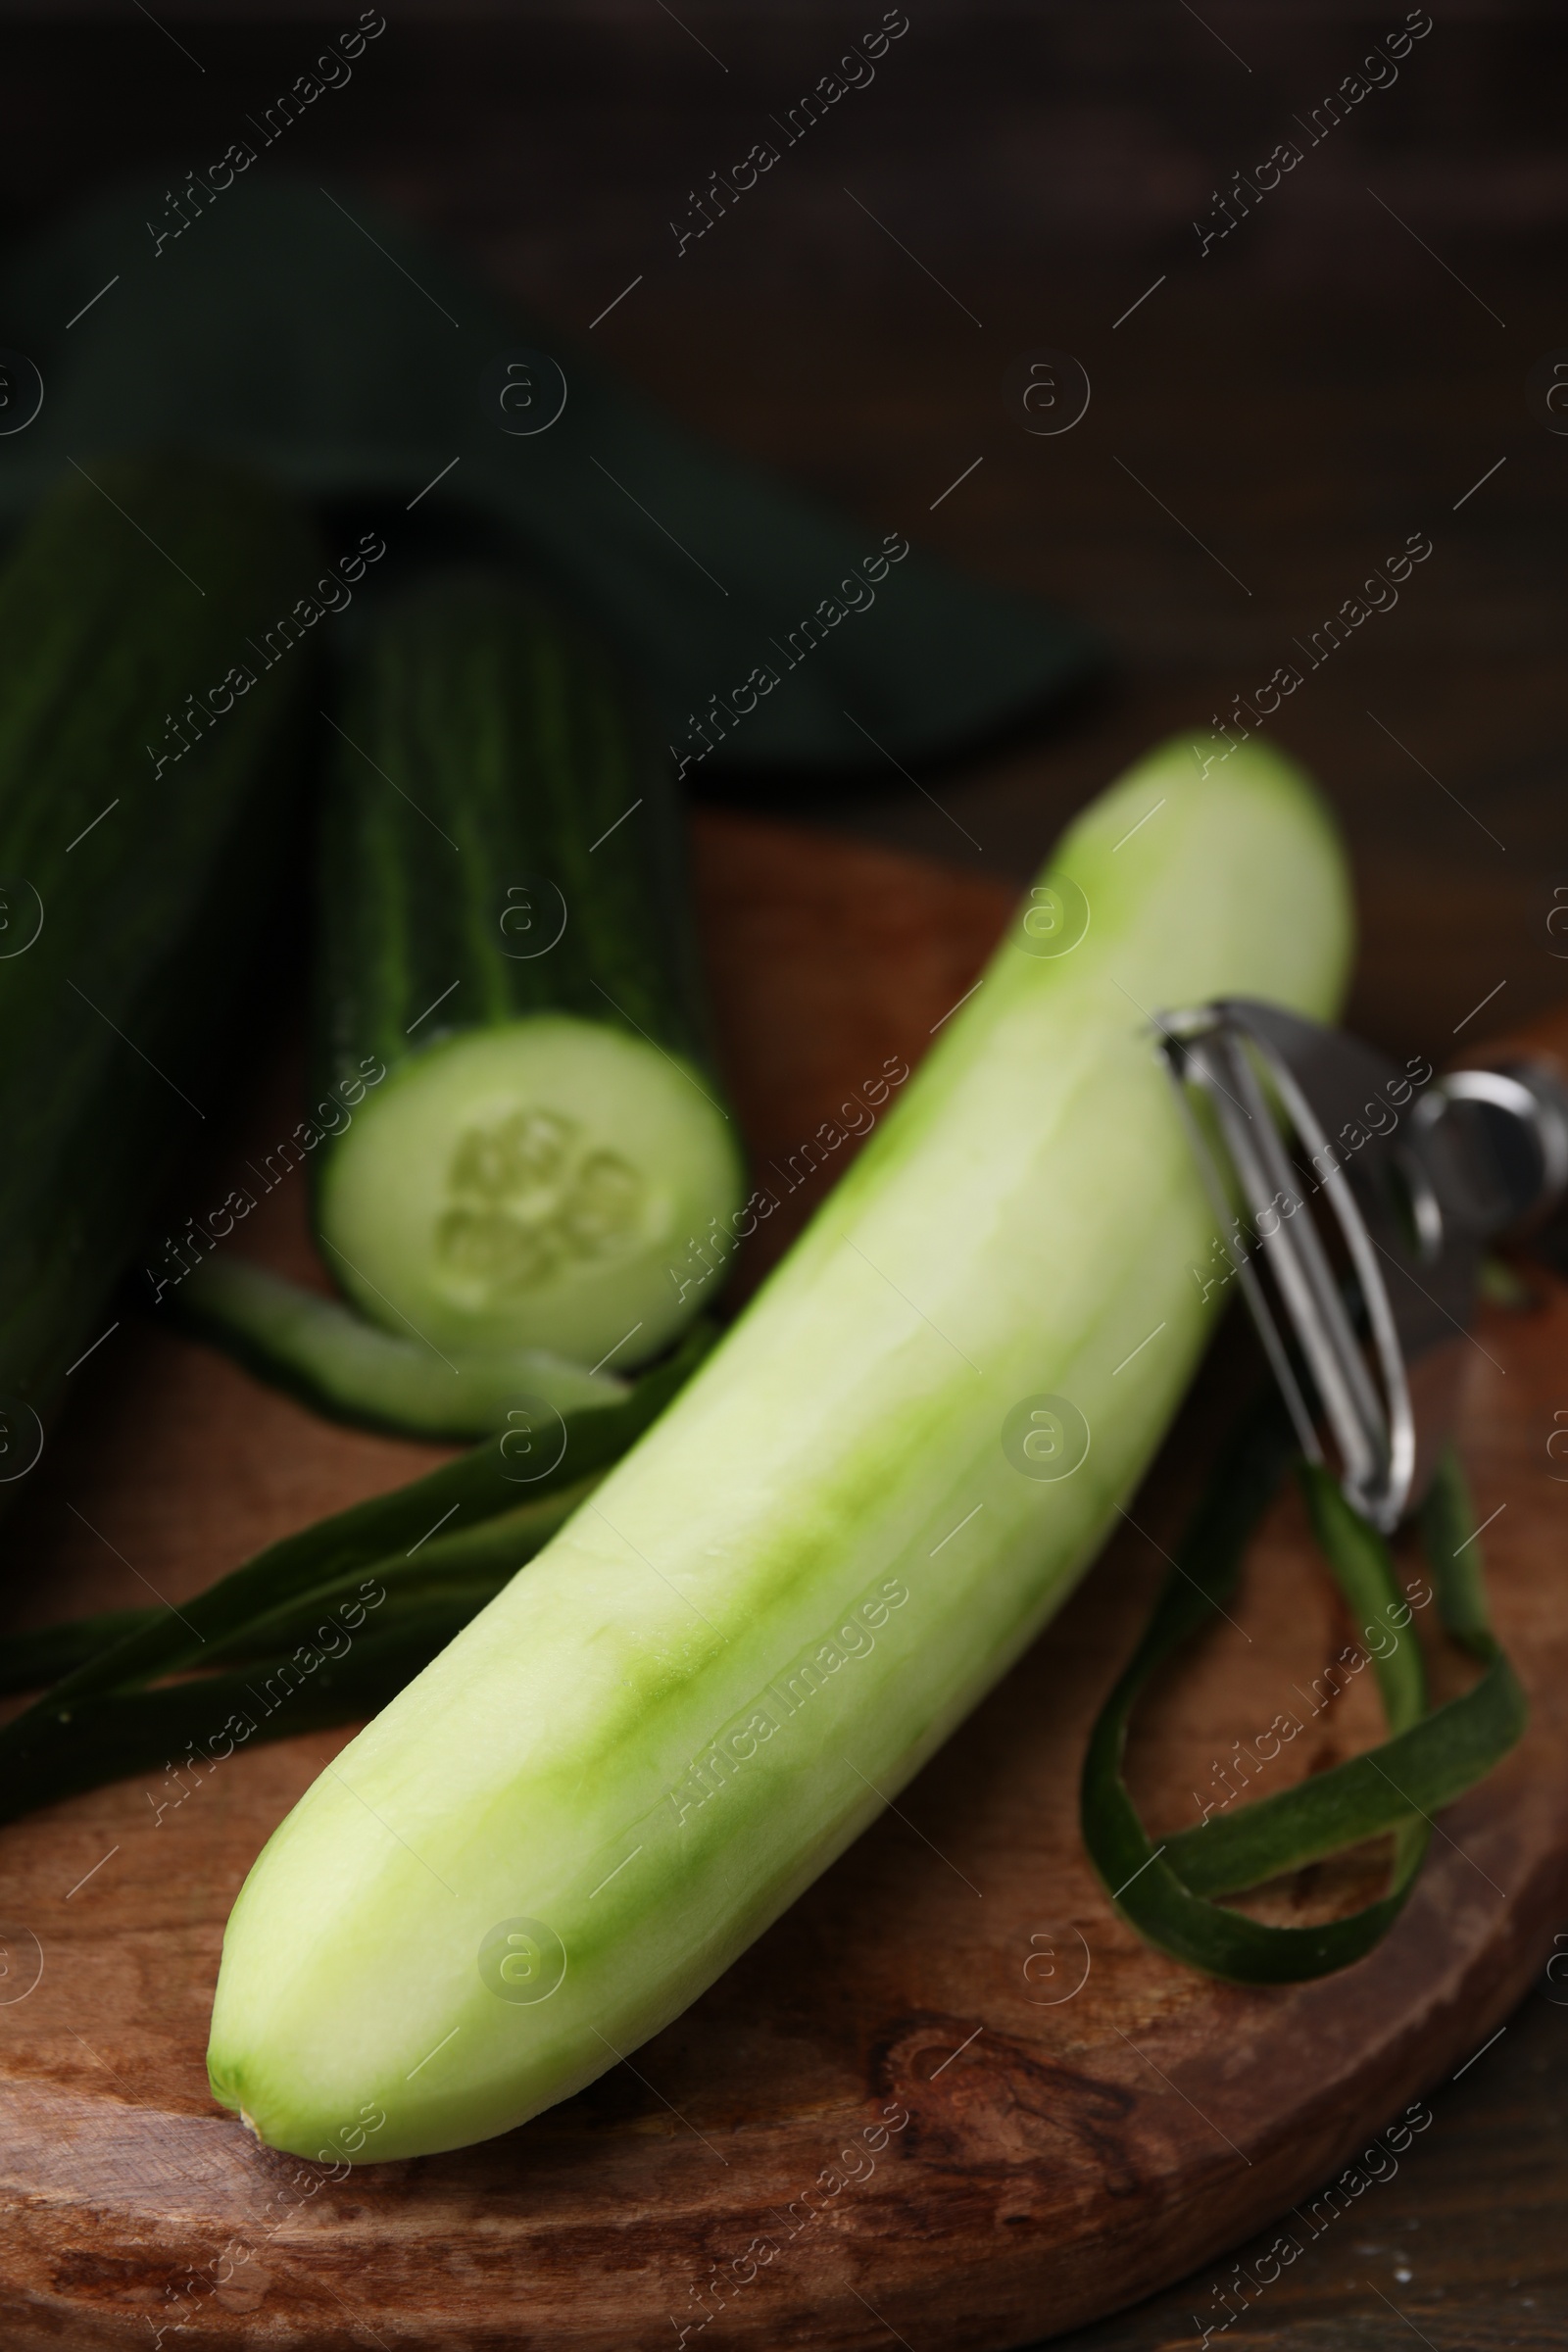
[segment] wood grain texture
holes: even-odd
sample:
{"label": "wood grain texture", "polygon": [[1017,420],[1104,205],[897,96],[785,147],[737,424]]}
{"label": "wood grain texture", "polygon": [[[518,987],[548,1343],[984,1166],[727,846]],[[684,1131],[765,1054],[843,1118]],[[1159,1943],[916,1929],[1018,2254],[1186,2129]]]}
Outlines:
{"label": "wood grain texture", "polygon": [[[1075,1777],[1089,1721],[1135,1634],[1234,1382],[1222,1349],[1118,1538],[1054,1625],[874,1829],[685,2017],[584,2093],[503,2139],[461,2153],[330,2177],[261,2148],[207,2096],[202,2053],[224,1916],[270,1829],[348,1735],[318,1735],[233,1756],[155,1823],[156,1791],[127,1783],[20,1822],[0,1837],[7,1976],[0,1980],[0,2303],[7,2348],[149,2344],[302,2346],[656,2348],[678,2336],[743,2345],[1008,2347],[1123,2306],[1273,2221],[1488,2037],[1531,1980],[1568,1894],[1568,1614],[1553,1568],[1562,1504],[1545,1449],[1568,1342],[1568,1293],[1544,1278],[1530,1309],[1486,1316],[1466,1375],[1463,1441],[1483,1519],[1495,1611],[1536,1708],[1526,1742],[1487,1785],[1451,1809],[1403,1921],[1367,1962],[1322,1984],[1255,1991],[1214,1984],[1149,1952],[1113,1914],[1077,1844]],[[756,1152],[786,1155],[887,1054],[913,1056],[973,975],[1009,904],[996,888],[894,856],[734,817],[704,819],[698,871],[725,1064]],[[188,1343],[143,1324],[106,1345],[95,1390],[47,1457],[10,1543],[31,1573],[35,1615],[143,1597],[143,1578],[174,1603],[282,1527],[407,1477],[435,1452],[327,1428]],[[1147,1709],[1131,1769],[1152,1823],[1179,1827],[1234,1745],[1291,1708],[1310,1726],[1280,1757],[1280,1781],[1353,1749],[1374,1728],[1364,1687],[1310,1715],[1311,1682],[1348,1632],[1291,1497],[1282,1495],[1249,1563],[1237,1617]],[[1277,1917],[1361,1898],[1367,1864],[1326,1866],[1265,1898]],[[269,1254],[298,1252],[304,1204],[280,1191]]]}

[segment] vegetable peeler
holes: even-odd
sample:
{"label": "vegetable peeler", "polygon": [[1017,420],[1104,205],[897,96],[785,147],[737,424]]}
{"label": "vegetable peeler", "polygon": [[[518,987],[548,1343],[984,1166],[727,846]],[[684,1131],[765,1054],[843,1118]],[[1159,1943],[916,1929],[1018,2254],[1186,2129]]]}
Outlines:
{"label": "vegetable peeler", "polygon": [[1218,1225],[1209,1265],[1192,1268],[1204,1296],[1234,1276],[1243,1292],[1307,1458],[1323,1462],[1311,1391],[1336,1446],[1342,1487],[1350,1504],[1385,1534],[1424,1497],[1454,1422],[1459,1381],[1485,1250],[1494,1239],[1541,1225],[1568,1192],[1568,1082],[1549,1060],[1506,1053],[1439,1074],[1419,1055],[1402,1068],[1357,1038],[1258,1000],[1229,999],[1158,1016],[1159,1045]]}

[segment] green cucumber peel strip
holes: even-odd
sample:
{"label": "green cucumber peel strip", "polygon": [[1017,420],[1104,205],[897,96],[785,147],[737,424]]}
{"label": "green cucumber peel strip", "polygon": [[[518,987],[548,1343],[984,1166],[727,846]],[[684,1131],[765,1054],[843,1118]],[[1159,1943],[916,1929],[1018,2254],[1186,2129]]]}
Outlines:
{"label": "green cucumber peel strip", "polygon": [[[1080,1787],[1084,1843],[1112,1898],[1148,1941],[1208,1974],[1244,1983],[1287,1983],[1327,1974],[1365,1955],[1388,1931],[1405,1902],[1431,1838],[1430,1814],[1481,1780],[1520,1739],[1528,1717],[1525,1696],[1490,1626],[1471,1503],[1457,1454],[1448,1448],[1420,1518],[1442,1625],[1484,1670],[1470,1690],[1428,1713],[1420,1646],[1397,1636],[1392,1610],[1409,1610],[1383,1539],[1353,1511],[1326,1470],[1297,1459],[1315,1533],[1345,1597],[1364,1623],[1378,1616],[1395,1636],[1395,1647],[1374,1661],[1391,1736],[1379,1746],[1281,1792],[1153,1844],[1137,1814],[1120,1770],[1132,1712],[1145,1685],[1187,1640],[1207,1627],[1235,1591],[1249,1540],[1295,1452],[1294,1435],[1272,1393],[1245,1416],[1187,1532],[1142,1642],[1095,1724]],[[1387,1894],[1346,1918],[1307,1928],[1282,1928],[1255,1921],[1206,1898],[1250,1887],[1391,1830],[1396,1845]]]}
{"label": "green cucumber peel strip", "polygon": [[56,1624],[9,1636],[0,1656],[0,1696],[11,1696],[46,1689],[127,1635],[154,1622],[161,1612],[150,1606],[101,1612],[85,1618]]}
{"label": "green cucumber peel strip", "polygon": [[[489,1597],[564,1521],[603,1477],[600,1471],[548,1497],[479,1521],[459,1535],[434,1538],[413,1554],[377,1560],[371,1564],[386,1594],[385,1606],[396,1614],[469,1587]],[[0,1695],[41,1690],[106,1651],[126,1635],[156,1625],[167,1613],[159,1606],[109,1612],[19,1636],[9,1644],[0,1672]],[[204,1668],[243,1663],[309,1640],[319,1612],[354,1593],[363,1570],[360,1565],[247,1622],[228,1639],[210,1643],[201,1655]]]}
{"label": "green cucumber peel strip", "polygon": [[[33,1808],[143,1771],[181,1771],[200,1781],[200,1770],[187,1751],[200,1746],[207,1771],[241,1746],[332,1727],[377,1711],[445,1646],[488,1594],[466,1601],[430,1602],[392,1626],[364,1629],[339,1658],[325,1658],[307,1678],[286,1654],[152,1690],[115,1690],[97,1696],[79,1717],[69,1709],[38,1721],[25,1746],[8,1759],[0,1821],[14,1819]],[[286,1671],[298,1678],[270,1700],[264,1695]],[[228,1729],[235,1715],[243,1716],[251,1729],[238,1736]]]}
{"label": "green cucumber peel strip", "polygon": [[[376,1604],[378,1625],[418,1613],[431,1606],[454,1607],[469,1595],[461,1623],[498,1591],[549,1540],[603,1479],[603,1468],[547,1496],[503,1512],[451,1535],[433,1537],[411,1554],[374,1563],[374,1578],[385,1597]],[[314,1591],[304,1602],[289,1602],[250,1623],[208,1663],[224,1665],[288,1649],[311,1639],[322,1611],[355,1597],[364,1579],[356,1568]]]}
{"label": "green cucumber peel strip", "polygon": [[[153,1689],[112,1690],[92,1695],[83,1709],[60,1704],[60,1690],[17,1723],[22,1737],[0,1736],[9,1770],[0,1821],[113,1779],[172,1761],[181,1747],[200,1747],[208,1757],[231,1711],[245,1712],[253,1725],[245,1740],[288,1737],[379,1711],[540,1549],[605,1475],[602,1469],[543,1498],[504,1511],[454,1536],[432,1538],[409,1556],[375,1560],[369,1580],[359,1565],[270,1611],[254,1615],[225,1641],[208,1645],[202,1666],[230,1669]],[[321,1620],[342,1602],[359,1608],[359,1622],[343,1651],[318,1645],[346,1630]],[[272,1708],[257,1695],[282,1674],[288,1702]],[[134,1611],[143,1622],[160,1620],[167,1611]],[[377,1600],[365,1600],[367,1581],[380,1588]],[[247,1695],[266,1711],[257,1719],[245,1705]],[[314,1663],[301,1669],[299,1650],[309,1651]]]}
{"label": "green cucumber peel strip", "polygon": [[41,1723],[102,1697],[220,1657],[254,1626],[296,1603],[309,1605],[359,1572],[409,1556],[435,1540],[443,1520],[464,1512],[466,1527],[446,1537],[435,1558],[460,1556],[467,1531],[578,1488],[587,1477],[612,1463],[656,1417],[714,1343],[714,1328],[706,1322],[693,1326],[672,1357],[644,1375],[621,1402],[563,1416],[561,1459],[524,1485],[516,1479],[517,1430],[510,1430],[408,1486],[328,1517],[275,1544],[176,1610],[138,1612],[138,1625],[87,1658],[0,1733],[0,1760],[9,1761],[26,1751]]}
{"label": "green cucumber peel strip", "polygon": [[323,1417],[383,1432],[473,1442],[505,1426],[509,1407],[523,1391],[564,1413],[612,1405],[630,1394],[630,1381],[536,1348],[487,1352],[447,1351],[386,1331],[345,1304],[287,1280],[243,1258],[214,1255],[187,1277],[177,1296],[177,1317],[192,1333],[222,1348],[254,1375],[291,1395]]}

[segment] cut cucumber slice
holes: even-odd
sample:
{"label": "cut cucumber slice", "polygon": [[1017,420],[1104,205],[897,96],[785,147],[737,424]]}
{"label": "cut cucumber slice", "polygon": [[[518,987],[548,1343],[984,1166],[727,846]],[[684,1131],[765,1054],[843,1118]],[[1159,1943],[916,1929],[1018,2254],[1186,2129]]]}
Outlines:
{"label": "cut cucumber slice", "polygon": [[561,1413],[615,1403],[629,1393],[629,1383],[608,1370],[595,1372],[542,1349],[512,1349],[450,1355],[407,1332],[395,1336],[348,1307],[243,1259],[217,1255],[191,1273],[177,1294],[181,1317],[203,1336],[214,1335],[249,1368],[331,1418],[454,1440],[475,1440],[507,1426],[511,1410],[521,1402],[542,1402]]}
{"label": "cut cucumber slice", "polygon": [[730,1124],[688,1064],[621,1031],[571,1015],[547,1013],[447,1038],[407,1062],[359,1110],[324,1169],[318,1205],[318,1233],[333,1272],[368,1317],[438,1350],[547,1349],[594,1366],[611,1354],[618,1371],[653,1357],[690,1317],[681,1271],[691,1241],[723,1229],[741,1200],[741,1166]]}

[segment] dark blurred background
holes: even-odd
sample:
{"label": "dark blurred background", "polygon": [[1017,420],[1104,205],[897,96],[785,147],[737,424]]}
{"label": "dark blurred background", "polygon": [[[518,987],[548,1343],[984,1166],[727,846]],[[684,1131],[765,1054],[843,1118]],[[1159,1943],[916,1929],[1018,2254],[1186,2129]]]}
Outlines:
{"label": "dark blurred background", "polygon": [[[1568,610],[1561,562],[1568,448],[1529,408],[1527,374],[1568,338],[1562,269],[1568,164],[1561,137],[1568,11],[1497,1],[1444,8],[1396,70],[1309,145],[1314,110],[1409,13],[1304,4],[987,5],[911,0],[908,31],[713,230],[677,259],[674,232],[713,169],[726,172],[883,13],[880,6],[587,5],[397,9],[353,73],[288,131],[288,163],[351,200],[356,185],[402,209],[713,437],[997,580],[1043,590],[1096,621],[1115,653],[1113,675],[1050,733],[925,784],[816,802],[811,815],[1022,878],[1069,811],[1159,734],[1201,730],[1271,674],[1412,531],[1435,545],[1391,611],[1372,616],[1286,704],[1268,731],[1316,769],[1352,838],[1364,917],[1356,1018],[1392,1047],[1433,1049],[1501,980],[1495,1015],[1519,1016],[1568,984],[1546,922],[1568,860],[1561,839],[1562,729],[1553,657]],[[82,10],[6,10],[0,182],[12,225],[41,223],[131,168],[201,169],[359,13],[345,0],[320,9]],[[1042,346],[1075,354],[1093,384],[1083,422],[1056,437],[1026,434],[1001,392],[1009,362]],[[1213,199],[1291,137],[1303,161],[1202,255],[1194,222],[1223,220]]]}
{"label": "dark blurred background", "polygon": [[[995,580],[1044,592],[1099,626],[1114,666],[1047,731],[915,783],[774,795],[799,814],[1021,880],[1073,809],[1154,738],[1225,717],[1414,533],[1433,541],[1393,610],[1368,617],[1285,705],[1266,734],[1311,765],[1343,816],[1354,853],[1364,934],[1352,1017],[1391,1048],[1444,1054],[1474,1005],[1496,993],[1468,1039],[1568,992],[1568,891],[1561,674],[1568,443],[1526,378],[1568,347],[1568,157],[1562,140],[1568,10],[1494,0],[1438,8],[1396,72],[1310,143],[1313,112],[1411,12],[1268,0],[1054,5],[907,0],[908,32],[711,232],[678,258],[673,230],[713,169],[726,172],[883,13],[881,7],[602,0],[579,6],[429,7],[388,4],[389,28],[288,134],[289,162],[350,203],[356,186],[402,210],[711,437]],[[1299,2268],[1236,2340],[1290,2347],[1561,2343],[1568,2156],[1568,2016],[1538,1998],[1366,2218],[1368,2240]],[[0,194],[13,232],[55,219],[127,170],[203,168],[359,14],[356,7],[77,10],[1,9]],[[1002,393],[1009,364],[1043,347],[1076,355],[1093,388],[1083,421],[1055,437],[1028,434]],[[1194,223],[1223,221],[1214,199],[1290,138],[1303,160],[1204,254]],[[1181,2289],[1083,2339],[1104,2347],[1197,2342]]]}

